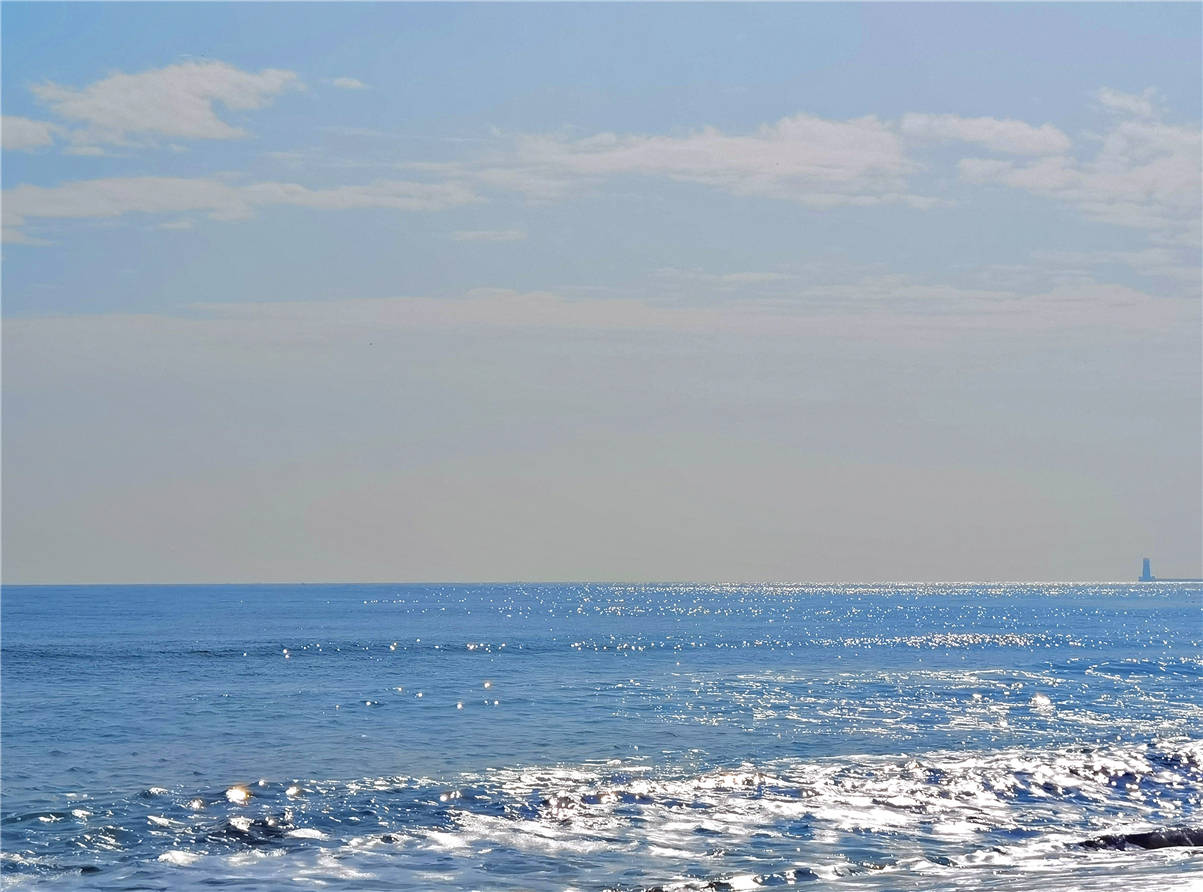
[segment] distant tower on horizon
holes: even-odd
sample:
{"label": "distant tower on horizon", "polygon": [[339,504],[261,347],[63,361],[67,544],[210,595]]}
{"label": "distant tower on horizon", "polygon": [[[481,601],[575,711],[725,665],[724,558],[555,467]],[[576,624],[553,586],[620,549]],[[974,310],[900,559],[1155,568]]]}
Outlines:
{"label": "distant tower on horizon", "polygon": [[1138,581],[1147,582],[1154,581],[1155,577],[1151,573],[1151,566],[1149,557],[1143,558],[1142,573]]}

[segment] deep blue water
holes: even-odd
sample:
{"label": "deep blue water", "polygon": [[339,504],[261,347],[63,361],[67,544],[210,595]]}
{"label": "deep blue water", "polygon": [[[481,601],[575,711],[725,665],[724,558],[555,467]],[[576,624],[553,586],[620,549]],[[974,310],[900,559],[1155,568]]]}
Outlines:
{"label": "deep blue water", "polygon": [[1118,834],[1203,826],[1203,586],[1156,583],[1100,585],[699,586],[695,585],[342,585],[4,587],[2,606],[2,883],[73,889],[327,888],[576,889],[748,889],[774,885],[828,889],[1113,889],[1118,870],[1127,889],[1189,888],[1203,876],[1203,847],[1171,846],[1149,850],[1122,842]]}

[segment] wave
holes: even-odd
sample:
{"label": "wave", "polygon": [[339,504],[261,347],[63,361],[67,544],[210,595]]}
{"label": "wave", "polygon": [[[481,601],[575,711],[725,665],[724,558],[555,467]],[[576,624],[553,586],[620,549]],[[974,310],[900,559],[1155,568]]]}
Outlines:
{"label": "wave", "polygon": [[173,889],[244,877],[268,884],[298,876],[357,889],[356,882],[421,887],[434,872],[446,875],[453,885],[497,888],[738,889],[807,883],[812,887],[889,888],[906,879],[909,888],[1043,888],[1053,876],[1063,888],[1085,888],[1118,866],[1137,878],[1124,887],[1171,888],[1185,869],[1203,864],[1203,831],[1196,829],[1203,774],[1203,739],[1173,738],[1140,743],[808,760],[785,759],[728,766],[657,765],[651,760],[508,768],[444,780],[398,776],[354,780],[263,780],[204,790],[151,787],[121,798],[86,796],[82,807],[4,816],[4,885],[55,880],[69,887],[98,871],[113,879],[154,874]]}

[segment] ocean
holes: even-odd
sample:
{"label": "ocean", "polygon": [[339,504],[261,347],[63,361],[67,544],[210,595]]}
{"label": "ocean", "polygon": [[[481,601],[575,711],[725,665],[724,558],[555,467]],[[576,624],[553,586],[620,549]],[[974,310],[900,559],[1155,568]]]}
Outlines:
{"label": "ocean", "polygon": [[817,890],[1157,890],[1203,888],[1203,587],[1187,583],[1125,584],[632,585],[608,584],[93,586],[6,586],[1,594],[2,887],[123,890],[281,889],[724,890],[794,887]]}

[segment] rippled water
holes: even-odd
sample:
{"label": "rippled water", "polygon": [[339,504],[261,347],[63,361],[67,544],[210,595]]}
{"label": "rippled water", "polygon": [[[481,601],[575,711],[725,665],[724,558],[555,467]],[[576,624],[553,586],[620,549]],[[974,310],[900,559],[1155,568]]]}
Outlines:
{"label": "rippled water", "polygon": [[226,884],[247,888],[738,889],[796,885],[811,889],[1116,889],[1191,889],[1203,875],[1203,647],[1203,587],[1156,583],[1139,585],[625,586],[582,585],[383,586],[5,587],[2,626],[3,885],[77,889],[197,889]]}

